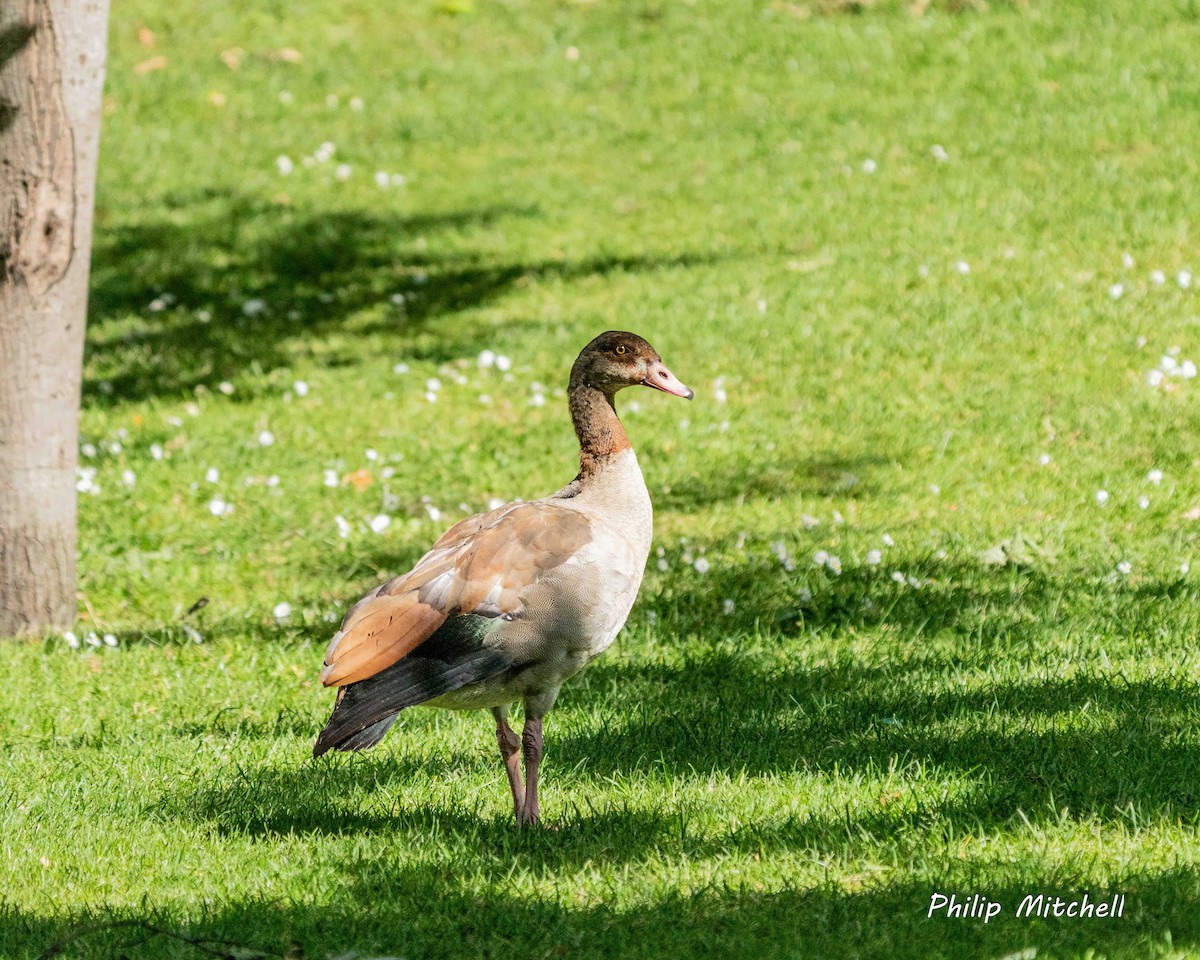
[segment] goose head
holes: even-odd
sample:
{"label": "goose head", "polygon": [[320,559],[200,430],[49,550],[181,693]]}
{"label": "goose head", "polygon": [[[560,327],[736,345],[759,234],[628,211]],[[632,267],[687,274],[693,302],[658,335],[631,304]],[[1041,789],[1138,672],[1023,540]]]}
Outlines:
{"label": "goose head", "polygon": [[621,331],[608,331],[598,336],[583,349],[572,368],[570,384],[594,387],[609,396],[622,389],[633,386],[645,386],[676,396],[691,400],[695,393],[683,384],[667,367],[658,353],[645,339],[632,333]]}

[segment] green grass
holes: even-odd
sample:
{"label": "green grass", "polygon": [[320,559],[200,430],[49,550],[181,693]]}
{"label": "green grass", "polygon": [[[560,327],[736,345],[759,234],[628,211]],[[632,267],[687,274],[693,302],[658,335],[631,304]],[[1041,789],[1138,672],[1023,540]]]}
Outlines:
{"label": "green grass", "polygon": [[[161,957],[237,956],[572,957],[1200,957],[1200,567],[1193,507],[1200,503],[1200,383],[1146,380],[1169,347],[1200,357],[1200,282],[1183,290],[1176,273],[1200,268],[1194,224],[1200,205],[1200,8],[1193,2],[935,4],[919,19],[898,1],[850,14],[827,4],[669,2],[269,3],[121,1],[113,13],[83,417],[99,494],[81,494],[80,633],[115,633],[117,647],[71,649],[60,637],[0,648],[0,956]],[[656,548],[639,602],[614,649],[568,686],[547,723],[542,830],[517,832],[487,717],[412,710],[374,752],[310,761],[308,752],[333,698],[315,682],[323,648],[345,601],[411,563],[464,506],[548,493],[573,476],[575,448],[561,393],[576,350],[613,326],[643,333],[698,396],[691,405],[649,392],[621,400],[656,506]],[[1126,893],[1122,920],[1016,919],[1025,893]],[[993,922],[925,918],[932,892],[985,895],[1005,906]],[[484,349],[512,358],[511,377],[475,363]],[[337,144],[333,160],[303,165],[324,140]],[[370,486],[323,483],[368,468]],[[840,575],[811,561],[818,550],[840,558]],[[374,172],[403,174],[405,186],[376,187]],[[137,74],[135,65],[161,54],[166,69]],[[219,55],[243,48],[236,72]]]}

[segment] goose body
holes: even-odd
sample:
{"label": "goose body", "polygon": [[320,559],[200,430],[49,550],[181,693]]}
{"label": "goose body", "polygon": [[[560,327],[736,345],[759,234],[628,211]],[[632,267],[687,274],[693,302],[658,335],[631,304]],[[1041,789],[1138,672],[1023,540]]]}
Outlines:
{"label": "goose body", "polygon": [[[544,499],[509,504],[459,522],[445,533],[409,572],[370,592],[351,608],[327,649],[321,682],[339,687],[334,711],[313,751],[362,749],[378,743],[404,708],[420,704],[455,709],[491,709],[519,822],[538,819],[537,770],[541,754],[541,719],[552,707],[564,682],[607,648],[619,633],[637,597],[653,537],[651,501],[636,457],[616,415],[611,397],[622,387],[641,383],[689,399],[693,394],[672,375],[649,344],[631,333],[609,332],[593,340],[574,363],[568,398],[580,446],[581,471],[570,484]],[[521,780],[516,736],[506,722],[509,705],[522,701],[526,721],[520,746],[525,760],[525,779]]]}

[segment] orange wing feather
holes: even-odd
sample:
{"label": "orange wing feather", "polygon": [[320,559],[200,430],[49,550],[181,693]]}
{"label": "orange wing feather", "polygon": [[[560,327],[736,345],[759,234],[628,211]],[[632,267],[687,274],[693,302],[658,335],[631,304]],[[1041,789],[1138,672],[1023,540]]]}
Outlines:
{"label": "orange wing feather", "polygon": [[408,574],[397,577],[366,596],[351,608],[327,649],[321,677],[322,684],[343,686],[369,678],[402,659],[432,635],[449,617],[472,612],[488,616],[518,616],[522,609],[521,597],[542,575],[566,561],[590,539],[590,522],[581,513],[543,500],[509,505],[461,521],[450,528]]}

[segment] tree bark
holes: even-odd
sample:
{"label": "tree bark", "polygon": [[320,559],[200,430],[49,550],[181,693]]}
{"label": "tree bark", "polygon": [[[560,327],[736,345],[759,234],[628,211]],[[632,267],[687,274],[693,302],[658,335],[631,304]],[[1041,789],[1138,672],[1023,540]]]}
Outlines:
{"label": "tree bark", "polygon": [[4,0],[0,7],[0,637],[41,632],[73,623],[76,611],[76,476],[79,410],[96,169],[107,34],[108,0]]}

